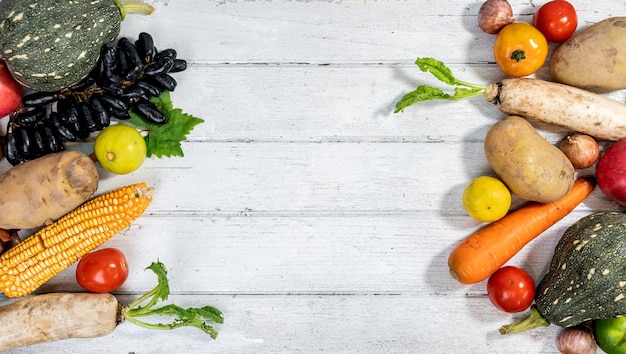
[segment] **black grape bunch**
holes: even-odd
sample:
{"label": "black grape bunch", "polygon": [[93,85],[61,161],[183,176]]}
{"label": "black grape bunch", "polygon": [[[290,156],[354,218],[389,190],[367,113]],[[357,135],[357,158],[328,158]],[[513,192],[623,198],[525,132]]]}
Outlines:
{"label": "black grape bunch", "polygon": [[109,43],[102,46],[97,64],[90,74],[80,82],[70,87],[54,92],[34,92],[26,94],[22,99],[22,107],[10,115],[6,133],[3,142],[3,152],[9,162],[14,165],[65,149],[65,142],[73,142],[87,139],[92,133],[100,131],[111,124],[112,119],[125,120],[130,119],[130,110],[149,123],[161,125],[168,123],[168,117],[153,104],[149,99],[160,96],[164,91],[174,91],[178,82],[169,74],[187,70],[187,61],[177,58],[177,51],[170,48],[158,51],[154,44],[152,36],[142,31],[134,42],[125,37],[119,38],[116,43]]}

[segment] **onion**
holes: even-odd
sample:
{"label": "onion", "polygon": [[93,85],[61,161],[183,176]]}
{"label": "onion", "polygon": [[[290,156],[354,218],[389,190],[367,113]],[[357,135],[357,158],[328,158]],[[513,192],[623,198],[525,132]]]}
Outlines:
{"label": "onion", "polygon": [[556,338],[556,346],[560,353],[565,354],[595,354],[597,351],[597,346],[591,329],[584,327],[569,327],[560,331]]}
{"label": "onion", "polygon": [[597,142],[593,137],[583,134],[578,133],[566,137],[560,146],[561,151],[566,155],[576,169],[582,169],[591,167],[597,160],[599,156],[599,146]]}
{"label": "onion", "polygon": [[506,25],[516,21],[513,17],[512,9],[507,0],[486,0],[481,6],[478,13],[478,23],[480,28],[485,32],[491,34],[496,34]]}

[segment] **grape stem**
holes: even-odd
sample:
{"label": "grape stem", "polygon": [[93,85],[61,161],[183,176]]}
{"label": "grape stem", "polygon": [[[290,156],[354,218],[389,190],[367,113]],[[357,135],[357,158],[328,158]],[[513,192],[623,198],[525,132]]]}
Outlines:
{"label": "grape stem", "polygon": [[121,15],[121,19],[124,20],[127,14],[136,13],[140,13],[144,14],[149,15],[153,13],[155,9],[150,5],[142,2],[136,1],[127,1],[113,0],[114,4],[118,7]]}

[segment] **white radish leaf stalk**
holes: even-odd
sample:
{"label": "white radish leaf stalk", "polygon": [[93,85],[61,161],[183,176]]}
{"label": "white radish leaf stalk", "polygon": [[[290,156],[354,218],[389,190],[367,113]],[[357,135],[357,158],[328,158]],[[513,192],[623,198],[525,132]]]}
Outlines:
{"label": "white radish leaf stalk", "polygon": [[[146,268],[151,270],[158,276],[158,285],[152,290],[136,300],[127,305],[123,310],[124,319],[139,326],[150,329],[163,330],[170,330],[185,326],[192,326],[200,329],[215,339],[218,334],[217,330],[208,323],[212,322],[220,324],[223,323],[224,317],[221,311],[211,306],[206,306],[199,308],[182,308],[174,304],[170,304],[159,307],[153,307],[160,301],[167,300],[170,291],[167,276],[167,270],[161,262],[153,262],[150,266]],[[171,323],[156,323],[146,322],[138,318],[149,317],[150,316],[164,316],[175,317]]]}

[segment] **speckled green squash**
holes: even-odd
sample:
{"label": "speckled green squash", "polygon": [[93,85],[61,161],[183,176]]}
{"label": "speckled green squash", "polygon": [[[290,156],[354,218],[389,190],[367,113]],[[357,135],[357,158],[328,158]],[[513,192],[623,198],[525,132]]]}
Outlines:
{"label": "speckled green squash", "polygon": [[119,36],[121,22],[128,13],[136,13],[151,14],[154,10],[153,6],[137,1],[99,0],[0,0],[0,54],[16,80],[35,91],[56,91],[77,83],[86,76],[96,65],[102,45],[113,41]]}
{"label": "speckled green squash", "polygon": [[0,3],[0,48],[2,56],[15,79],[24,85],[38,91],[54,91],[70,86],[78,82],[88,74],[96,64],[102,44],[114,41],[120,32],[121,12],[112,0],[5,0]]}
{"label": "speckled green squash", "polygon": [[535,299],[537,310],[551,323],[564,327],[573,326],[592,319],[613,318],[626,314],[626,214],[618,212],[596,213],[580,219],[567,230],[558,243],[548,272],[540,282],[537,288]]}

